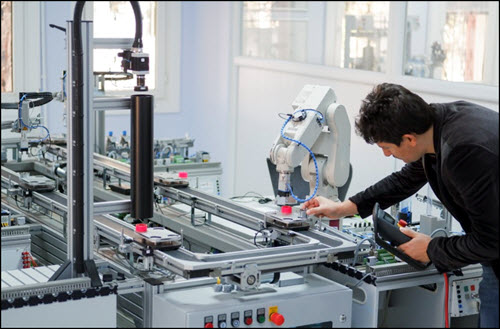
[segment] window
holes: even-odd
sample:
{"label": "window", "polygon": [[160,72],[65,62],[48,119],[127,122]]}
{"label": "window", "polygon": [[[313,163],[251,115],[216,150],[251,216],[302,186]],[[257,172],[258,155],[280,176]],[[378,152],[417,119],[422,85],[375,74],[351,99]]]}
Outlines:
{"label": "window", "polygon": [[[132,39],[135,35],[135,17],[130,2],[126,1],[95,1],[93,8],[94,32],[94,38],[127,38]],[[109,91],[132,91],[136,83],[135,79],[131,76],[127,77],[122,74],[121,63],[122,58],[117,55],[122,49],[94,49],[94,72],[96,80],[104,77],[106,80],[104,84],[99,84],[99,88]],[[155,79],[156,67],[155,63],[156,39],[156,35],[155,22],[157,14],[157,10],[156,1],[140,1],[141,13],[143,17],[142,24],[143,32],[142,36],[143,40],[143,52],[149,54],[150,60],[150,72],[147,76],[146,81],[149,90],[155,90]]]}
{"label": "window", "polygon": [[389,2],[333,2],[253,1],[244,1],[243,5],[242,22],[242,56],[256,57],[334,66],[384,72],[386,63],[389,7]]}
{"label": "window", "polygon": [[[139,1],[143,22],[143,52],[149,54],[149,72],[146,76],[146,84],[148,88],[148,93],[155,95],[155,112],[178,112],[180,108],[180,71],[181,49],[181,1]],[[87,4],[88,8],[86,18],[93,21],[94,39],[115,38],[125,38],[133,40],[135,36],[135,18],[132,7],[128,1],[99,2],[95,1]],[[136,77],[127,77],[122,73],[121,62],[122,58],[117,55],[122,49],[102,49],[94,49],[94,72],[99,72],[94,74],[95,88],[98,94],[109,96],[128,95],[133,91],[136,84]],[[109,114],[124,114],[124,111],[110,111]],[[101,83],[103,78],[107,80],[104,84],[104,91]]]}
{"label": "window", "polygon": [[244,56],[321,64],[322,58],[322,29],[324,2],[295,1],[243,1],[242,44],[241,52]]}
{"label": "window", "polygon": [[41,54],[41,30],[36,26],[40,26],[40,12],[41,2],[37,1],[1,1],[1,21],[2,27],[1,31],[2,39],[2,68],[1,73],[2,85],[1,90],[3,102],[7,102],[18,101],[18,92],[25,91],[39,91],[41,87],[41,66],[39,61]]}
{"label": "window", "polygon": [[[2,79],[1,96],[3,103],[11,103],[19,101],[19,92],[33,92],[40,91],[41,85],[41,65],[39,60],[41,56],[41,32],[39,28],[40,24],[40,11],[41,2],[37,1],[1,1],[2,62],[1,79]],[[8,121],[17,119],[17,111],[7,110],[2,110],[2,120]],[[18,137],[19,134],[6,130],[2,130],[2,137]],[[45,132],[41,129],[36,129],[32,134],[39,134],[45,136]],[[37,116],[36,110],[32,115]]]}
{"label": "window", "polygon": [[13,78],[12,55],[12,1],[1,1],[1,41],[2,45],[1,58],[1,92],[13,92]]}
{"label": "window", "polygon": [[[473,2],[409,2],[407,7],[405,61],[404,74],[413,76],[451,81],[463,82],[484,83],[498,86],[498,73],[494,74],[495,68],[493,55],[498,47],[498,38],[494,39],[491,34],[494,31],[498,31],[498,2],[475,1]],[[498,63],[495,70],[498,71]]]}
{"label": "window", "polygon": [[394,80],[409,76],[456,82],[465,82],[498,86],[499,66],[498,41],[498,2],[492,1],[403,2],[395,1],[317,1],[302,2],[283,1],[244,1],[242,7],[241,34],[241,55],[254,58],[273,59],[384,73]]}
{"label": "window", "polygon": [[339,66],[346,68],[351,68],[381,72],[386,72],[387,44],[388,28],[389,6],[389,2],[366,2],[352,1],[345,3],[342,28],[342,34],[343,42],[340,48],[342,62]]}

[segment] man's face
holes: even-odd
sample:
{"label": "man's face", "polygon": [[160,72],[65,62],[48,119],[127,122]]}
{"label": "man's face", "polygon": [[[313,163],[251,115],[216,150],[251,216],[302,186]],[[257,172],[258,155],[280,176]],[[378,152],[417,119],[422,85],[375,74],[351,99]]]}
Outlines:
{"label": "man's face", "polygon": [[392,155],[393,157],[401,160],[407,163],[413,162],[418,160],[422,156],[416,147],[415,142],[407,138],[403,138],[399,146],[395,144],[382,142],[375,143],[383,150],[384,155],[388,157]]}

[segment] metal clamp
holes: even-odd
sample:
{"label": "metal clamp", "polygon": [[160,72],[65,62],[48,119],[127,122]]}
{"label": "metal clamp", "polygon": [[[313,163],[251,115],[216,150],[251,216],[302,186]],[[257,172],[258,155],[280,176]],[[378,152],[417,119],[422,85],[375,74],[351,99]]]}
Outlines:
{"label": "metal clamp", "polygon": [[211,223],[211,213],[205,214],[204,222],[201,224],[196,224],[195,217],[195,204],[197,200],[197,198],[195,197],[191,197],[191,205],[190,203],[191,209],[191,214],[190,218],[192,226],[196,227],[198,226],[207,225]]}

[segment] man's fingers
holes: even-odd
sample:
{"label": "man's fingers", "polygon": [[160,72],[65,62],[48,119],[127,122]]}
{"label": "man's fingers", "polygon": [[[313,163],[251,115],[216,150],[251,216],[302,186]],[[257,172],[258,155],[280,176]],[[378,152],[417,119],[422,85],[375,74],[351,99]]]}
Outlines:
{"label": "man's fingers", "polygon": [[401,232],[410,237],[413,238],[417,236],[417,232],[416,232],[409,228],[403,227],[401,227],[400,230]]}
{"label": "man's fingers", "polygon": [[308,201],[302,204],[301,209],[307,209],[315,207],[318,207],[319,205],[319,203],[314,199],[309,201]]}
{"label": "man's fingers", "polygon": [[319,207],[315,207],[315,208],[308,209],[306,212],[307,215],[317,215],[322,213],[322,211]]}

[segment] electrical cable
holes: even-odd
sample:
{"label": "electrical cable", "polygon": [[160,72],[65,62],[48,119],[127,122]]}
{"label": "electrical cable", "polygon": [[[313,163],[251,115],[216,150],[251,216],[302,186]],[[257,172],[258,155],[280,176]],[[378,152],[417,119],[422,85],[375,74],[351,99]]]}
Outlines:
{"label": "electrical cable", "polygon": [[309,152],[313,160],[315,166],[316,174],[316,183],[315,188],[313,194],[306,199],[301,199],[294,195],[294,194],[290,185],[291,184],[287,184],[288,189],[295,200],[299,202],[306,202],[312,199],[316,194],[319,184],[319,171],[316,159],[311,149],[301,142],[297,140],[284,136],[284,128],[292,118],[297,112],[302,112],[311,111],[316,113],[320,115],[321,121],[322,122],[325,120],[321,112],[313,109],[302,109],[294,112],[293,115],[289,115],[288,119],[286,120],[281,129],[281,137],[289,141],[294,142],[303,147]]}
{"label": "electrical cable", "polygon": [[61,77],[62,81],[62,88],[63,96],[63,100],[65,100],[67,96],[66,91],[66,80],[67,72],[64,72],[64,74],[62,78]]}
{"label": "electrical cable", "polygon": [[[258,201],[260,204],[264,204],[269,202],[273,200],[272,199],[264,197],[264,196],[256,192],[250,191],[243,195],[230,197],[230,199],[236,201],[234,202],[249,203],[253,201]],[[238,200],[236,199],[243,199],[246,198],[250,198],[252,199],[248,201]],[[254,195],[248,195],[250,194],[256,194]]]}
{"label": "electrical cable", "polygon": [[384,307],[383,318],[380,325],[377,327],[385,327],[385,323],[387,319],[387,316],[389,305],[390,300],[392,293],[393,290],[388,290],[386,294],[386,298]]}
{"label": "electrical cable", "polygon": [[353,261],[352,266],[355,266],[359,250],[360,247],[363,242],[368,241],[369,241],[372,247],[375,248],[376,248],[376,244],[374,240],[370,238],[363,238],[357,245],[355,250],[354,257]]}
{"label": "electrical cable", "polygon": [[449,312],[448,308],[449,292],[449,284],[448,277],[447,273],[443,273],[445,284],[445,315],[444,313],[445,319],[445,328],[449,328]]}
{"label": "electrical cable", "polygon": [[372,273],[366,273],[354,286],[350,287],[352,289],[356,287],[362,282],[363,282],[365,278],[369,276]]}
{"label": "electrical cable", "polygon": [[162,213],[163,216],[164,214],[160,206],[160,202],[156,200],[155,203],[156,208]]}
{"label": "electrical cable", "polygon": [[185,242],[189,244],[189,247],[187,248],[186,249],[190,251],[191,251],[192,246],[191,248],[191,241],[190,243],[187,239],[183,238],[183,244]]}
{"label": "electrical cable", "polygon": [[29,256],[32,262],[32,266],[33,264],[35,268],[36,267],[38,266],[36,262],[31,254],[32,253],[28,253]]}
{"label": "electrical cable", "polygon": [[1,103],[1,108],[4,109],[18,109],[18,103]]}
{"label": "electrical cable", "polygon": [[264,198],[264,196],[256,192],[250,191],[241,196],[234,196],[229,199],[231,199],[244,198],[248,196],[248,194],[255,194],[255,196],[249,196],[251,197],[255,197]]}
{"label": "electrical cable", "polygon": [[259,248],[263,248],[261,247],[257,244],[256,239],[257,235],[262,232],[262,231],[266,229],[267,228],[263,228],[259,230],[255,233],[253,241],[255,246]]}
{"label": "electrical cable", "polygon": [[[22,126],[22,127],[26,127],[30,129],[42,128],[46,130],[47,134],[43,139],[31,141],[34,142],[38,142],[40,143],[44,141],[48,138],[50,138],[50,133],[48,129],[44,126],[41,125],[33,126],[28,125],[23,122],[21,113],[22,111],[22,104],[24,100],[29,94],[27,93],[25,93],[21,98],[19,102],[18,113],[18,118]],[[39,104],[42,105],[44,104]]]}
{"label": "electrical cable", "polygon": [[442,228],[437,228],[439,229],[435,229],[430,235],[431,238],[439,232],[444,232],[446,237],[449,237],[448,231],[446,231],[446,230]]}

